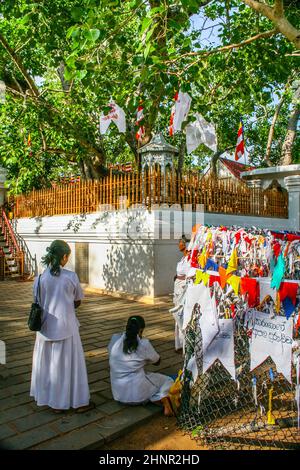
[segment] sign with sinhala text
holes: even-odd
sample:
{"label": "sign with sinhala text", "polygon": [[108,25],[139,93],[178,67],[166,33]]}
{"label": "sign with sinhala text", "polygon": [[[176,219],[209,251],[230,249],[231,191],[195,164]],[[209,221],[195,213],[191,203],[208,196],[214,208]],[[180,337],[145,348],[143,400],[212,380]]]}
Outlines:
{"label": "sign with sinhala text", "polygon": [[254,323],[250,345],[251,371],[253,370],[261,364],[270,356],[274,362],[278,373],[282,373],[287,380],[291,383],[292,342],[293,320],[292,318],[288,319],[278,316],[274,318],[270,319],[269,315],[256,311],[254,315]]}

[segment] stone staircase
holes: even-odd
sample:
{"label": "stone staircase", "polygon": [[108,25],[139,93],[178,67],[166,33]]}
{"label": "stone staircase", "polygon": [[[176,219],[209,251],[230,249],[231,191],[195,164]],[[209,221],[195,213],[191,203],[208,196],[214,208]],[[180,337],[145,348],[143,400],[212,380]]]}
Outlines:
{"label": "stone staircase", "polygon": [[17,242],[14,232],[10,223],[4,211],[0,211],[0,279],[11,278],[22,278],[24,275],[24,254],[22,250]]}

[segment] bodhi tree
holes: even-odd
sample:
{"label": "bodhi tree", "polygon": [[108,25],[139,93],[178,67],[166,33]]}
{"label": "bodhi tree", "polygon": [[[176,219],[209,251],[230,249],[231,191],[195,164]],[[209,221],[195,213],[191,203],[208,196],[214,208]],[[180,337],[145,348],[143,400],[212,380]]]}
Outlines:
{"label": "bodhi tree", "polygon": [[[0,159],[10,172],[13,189],[18,192],[49,185],[60,173],[72,168],[86,178],[99,178],[105,174],[107,162],[133,160],[138,164],[139,147],[149,141],[154,132],[167,131],[174,94],[181,88],[193,97],[189,120],[196,111],[217,126],[219,153],[235,145],[238,123],[241,115],[244,119],[249,149],[253,149],[254,160],[262,164],[267,143],[266,132],[275,109],[274,93],[283,89],[292,71],[297,69],[295,50],[298,37],[283,29],[289,25],[296,29],[297,19],[297,6],[292,2],[285,4],[272,17],[270,10],[260,11],[248,2],[233,0],[220,1],[194,0],[130,0],[126,1],[110,0],[59,0],[34,2],[20,0],[13,2],[2,2],[0,6],[0,77],[6,84],[6,102],[0,107]],[[111,97],[126,111],[127,133],[121,134],[113,127],[106,136],[99,135],[99,113],[106,110]],[[281,111],[284,115],[280,126],[275,127],[275,138],[279,128],[282,141],[291,110],[292,96],[288,95]],[[144,121],[145,133],[141,141],[136,141],[136,109],[141,102],[144,109]],[[173,142],[181,147],[181,167],[185,158],[184,127],[182,132],[175,135]],[[209,151],[201,146],[194,154],[201,161],[212,156]],[[212,32],[214,39],[210,42],[203,40],[203,34]],[[270,2],[270,8],[274,9],[278,2]],[[279,13],[286,19],[278,23]],[[196,26],[190,27],[196,17]],[[297,145],[297,137],[292,143]]]}

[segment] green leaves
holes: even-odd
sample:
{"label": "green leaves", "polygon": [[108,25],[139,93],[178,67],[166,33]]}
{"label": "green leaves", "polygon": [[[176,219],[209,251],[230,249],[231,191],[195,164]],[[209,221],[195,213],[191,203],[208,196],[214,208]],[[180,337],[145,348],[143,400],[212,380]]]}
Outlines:
{"label": "green leaves", "polygon": [[84,32],[84,35],[86,39],[92,42],[96,42],[100,35],[100,33],[99,29],[91,29]]}

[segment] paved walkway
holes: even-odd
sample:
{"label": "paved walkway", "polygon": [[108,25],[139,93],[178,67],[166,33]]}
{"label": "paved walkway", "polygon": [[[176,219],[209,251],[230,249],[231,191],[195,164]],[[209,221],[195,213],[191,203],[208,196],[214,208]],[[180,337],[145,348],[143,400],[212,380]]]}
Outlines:
{"label": "paved walkway", "polygon": [[88,294],[77,312],[81,327],[80,331],[85,353],[92,400],[97,404],[96,409],[82,414],[77,414],[71,411],[61,415],[54,414],[48,407],[37,407],[35,403],[29,396],[32,356],[35,334],[27,329],[27,319],[31,303],[32,282],[0,281],[0,339],[7,344],[6,365],[0,365],[0,449],[83,449],[96,448],[124,434],[140,423],[161,412],[158,406],[153,405],[130,407],[115,402],[111,396],[108,362],[107,345],[112,334],[123,330],[129,315],[139,314],[144,316],[146,323],[145,333],[162,357],[160,367],[150,366],[148,370],[159,371],[171,374],[177,373],[182,363],[182,357],[174,352],[174,324],[168,309],[170,305],[149,306],[132,301],[95,294]]}

